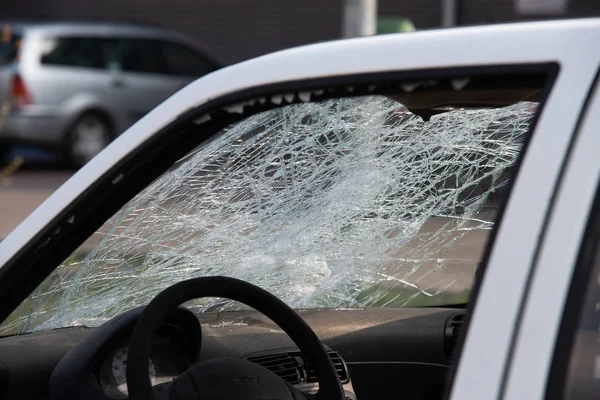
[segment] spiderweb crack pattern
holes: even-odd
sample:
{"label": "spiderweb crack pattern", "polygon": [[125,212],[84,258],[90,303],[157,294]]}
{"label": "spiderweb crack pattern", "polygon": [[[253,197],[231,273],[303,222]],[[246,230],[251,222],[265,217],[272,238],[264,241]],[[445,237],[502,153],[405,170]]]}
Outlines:
{"label": "spiderweb crack pattern", "polygon": [[[2,329],[22,332],[76,325],[98,326],[109,318],[136,306],[146,304],[161,290],[177,282],[197,276],[224,275],[245,280],[265,288],[294,308],[402,306],[419,296],[434,297],[447,292],[468,289],[479,260],[478,254],[470,259],[460,252],[470,245],[480,250],[494,222],[494,202],[521,150],[536,104],[526,102],[498,109],[457,110],[434,116],[427,122],[405,110],[399,103],[379,95],[286,106],[250,117],[225,129],[220,137],[199,147],[155,181],[101,227],[97,235],[99,242],[87,253],[80,249],[48,277]],[[226,299],[199,299],[190,305],[205,310],[226,310],[240,307]]]}

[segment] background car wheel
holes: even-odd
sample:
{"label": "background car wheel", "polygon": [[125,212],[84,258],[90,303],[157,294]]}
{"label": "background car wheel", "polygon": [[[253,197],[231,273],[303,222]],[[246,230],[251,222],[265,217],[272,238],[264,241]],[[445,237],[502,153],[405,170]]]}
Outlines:
{"label": "background car wheel", "polygon": [[100,114],[95,112],[86,112],[74,123],[68,134],[65,149],[65,160],[70,165],[74,167],[81,167],[89,161],[107,146],[111,142],[112,138],[111,126],[106,118]]}

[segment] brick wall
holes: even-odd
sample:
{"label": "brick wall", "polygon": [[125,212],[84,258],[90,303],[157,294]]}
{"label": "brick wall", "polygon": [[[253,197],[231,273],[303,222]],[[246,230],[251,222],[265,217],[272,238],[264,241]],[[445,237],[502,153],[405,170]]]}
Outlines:
{"label": "brick wall", "polygon": [[487,23],[529,20],[571,18],[575,17],[600,16],[600,1],[596,0],[568,0],[567,5],[567,13],[563,15],[517,15],[513,0],[457,0],[461,2],[461,23],[466,24],[483,24]]}
{"label": "brick wall", "polygon": [[[567,0],[567,13],[563,15],[520,15],[516,13],[515,0],[456,0],[459,8],[458,23],[464,25],[475,25],[491,23],[529,20],[570,18],[577,17],[600,16],[600,0]],[[379,0],[379,15],[386,15],[405,16],[411,19],[418,29],[437,27],[441,25],[441,6],[442,0]]]}
{"label": "brick wall", "polygon": [[[281,49],[309,43],[340,38],[343,0],[28,0],[8,1],[0,0],[0,17],[5,18],[45,17],[50,18],[99,18],[117,20],[138,20],[165,26],[191,36],[224,63],[232,63]],[[460,5],[459,23],[464,24],[474,24],[544,18],[544,16],[520,16],[516,14],[513,0],[457,0]],[[441,0],[379,0],[379,16],[401,16],[410,18],[418,29],[438,27],[441,20]],[[567,17],[575,17],[600,14],[600,0],[569,0]]]}
{"label": "brick wall", "polygon": [[378,14],[381,16],[393,16],[410,18],[416,27],[420,29],[438,27],[441,23],[441,0],[378,0]]}
{"label": "brick wall", "polygon": [[303,44],[339,38],[341,30],[341,12],[342,0],[135,0],[32,0],[4,1],[0,0],[0,17],[5,18],[29,18],[33,17],[52,18],[98,18],[116,20],[137,20],[150,23],[156,23],[179,31],[195,38],[220,60],[226,63],[232,63],[273,51]]}

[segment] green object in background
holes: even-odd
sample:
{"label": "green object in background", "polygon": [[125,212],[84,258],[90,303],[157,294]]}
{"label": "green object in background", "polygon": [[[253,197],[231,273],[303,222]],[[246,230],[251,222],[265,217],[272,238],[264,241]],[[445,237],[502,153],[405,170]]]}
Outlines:
{"label": "green object in background", "polygon": [[408,32],[416,30],[416,29],[413,23],[409,18],[401,17],[379,17],[377,21],[377,34],[383,34],[404,32]]}

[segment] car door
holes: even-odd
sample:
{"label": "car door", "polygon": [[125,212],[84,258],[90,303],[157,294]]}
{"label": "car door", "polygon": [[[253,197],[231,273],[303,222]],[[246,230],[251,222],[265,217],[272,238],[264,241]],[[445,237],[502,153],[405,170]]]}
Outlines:
{"label": "car door", "polygon": [[561,182],[547,223],[547,227],[530,280],[526,301],[522,310],[512,358],[504,384],[505,398],[595,399],[600,397],[600,235],[600,197],[598,192],[600,177],[600,135],[600,87],[597,80],[591,92],[573,139],[572,150],[565,162]]}
{"label": "car door", "polygon": [[130,124],[134,123],[182,87],[172,84],[165,76],[165,70],[157,54],[152,40],[143,38],[127,37],[107,39],[109,56],[108,67],[111,77],[110,84],[112,88],[112,104],[117,104],[125,119]]}

